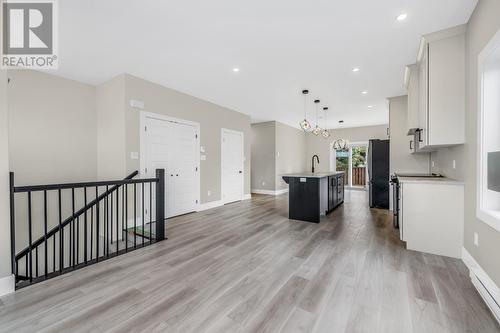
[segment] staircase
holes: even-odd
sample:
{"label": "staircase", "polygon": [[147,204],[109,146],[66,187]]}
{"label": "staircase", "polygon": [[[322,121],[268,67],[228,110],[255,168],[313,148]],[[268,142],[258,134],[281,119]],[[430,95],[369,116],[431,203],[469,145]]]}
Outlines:
{"label": "staircase", "polygon": [[[19,186],[14,186],[14,173],[10,173],[12,271],[16,279],[16,288],[21,288],[111,258],[165,239],[164,222],[165,200],[164,169],[156,169],[156,178],[134,179],[138,174],[137,170],[121,180],[62,184]],[[23,244],[21,250],[17,250],[16,244]]]}

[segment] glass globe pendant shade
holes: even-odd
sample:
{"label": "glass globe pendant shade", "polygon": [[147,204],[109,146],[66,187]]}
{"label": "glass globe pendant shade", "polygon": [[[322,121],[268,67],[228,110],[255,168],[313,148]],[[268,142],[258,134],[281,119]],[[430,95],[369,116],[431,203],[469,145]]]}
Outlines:
{"label": "glass globe pendant shade", "polygon": [[305,119],[303,120],[299,123],[301,128],[305,131],[309,131],[311,129],[311,125],[310,124],[307,120],[308,119]]}
{"label": "glass globe pendant shade", "polygon": [[313,135],[314,133],[317,137],[322,131],[321,128],[319,128],[316,124],[316,126],[313,130]]}

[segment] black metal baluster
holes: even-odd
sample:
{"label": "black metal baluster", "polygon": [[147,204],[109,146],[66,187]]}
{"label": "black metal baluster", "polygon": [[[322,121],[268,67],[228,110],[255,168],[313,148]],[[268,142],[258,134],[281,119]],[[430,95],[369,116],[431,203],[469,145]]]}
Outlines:
{"label": "black metal baluster", "polygon": [[[88,228],[87,221],[87,210],[85,210],[84,217],[84,261],[86,265],[87,263],[87,226]],[[88,188],[84,187],[84,207],[88,206],[87,205],[87,189]]]}
{"label": "black metal baluster", "polygon": [[144,187],[144,182],[141,183],[142,191],[141,189],[142,201],[142,233],[141,231],[142,237],[141,236],[142,242],[142,248],[144,245],[144,237],[145,219],[145,210],[144,206],[145,206],[144,194],[144,190],[145,186]]}
{"label": "black metal baluster", "polygon": [[128,251],[128,185],[126,184],[124,188],[125,188],[125,200],[124,198],[125,206],[125,223],[126,223],[124,231],[125,233],[125,248],[127,253]]}
{"label": "black metal baluster", "polygon": [[61,209],[62,204],[61,193],[61,189],[59,189],[58,192],[58,205],[59,225],[59,246],[60,250],[59,257],[59,269],[60,273],[62,273],[64,266],[64,255],[63,257],[64,251],[64,230],[62,226],[62,207]]}
{"label": "black metal baluster", "polygon": [[29,244],[29,276],[30,284],[32,281],[32,267],[32,218],[31,197],[31,191],[28,191],[28,226],[29,232],[28,230]]}
{"label": "black metal baluster", "polygon": [[35,249],[35,278],[37,278],[39,274],[38,269],[38,246],[36,246]]}
{"label": "black metal baluster", "polygon": [[53,238],[53,269],[52,271],[53,273],[56,272],[56,237],[57,233],[54,233]]}
{"label": "black metal baluster", "polygon": [[111,192],[110,195],[111,204],[110,207],[110,216],[111,214],[110,223],[110,237],[111,241],[110,243],[112,246],[113,242],[113,208],[114,210],[113,201],[113,192]]}
{"label": "black metal baluster", "polygon": [[119,188],[117,188],[116,193],[116,255],[118,255],[119,247]]}
{"label": "black metal baluster", "polygon": [[45,248],[44,250],[45,254],[44,269],[45,277],[47,277],[48,272],[48,263],[47,265],[48,257],[48,251],[47,244],[48,246],[47,239],[47,192],[45,189],[44,194],[44,238]]}
{"label": "black metal baluster", "polygon": [[134,184],[134,223],[134,249],[136,248],[137,232],[137,193],[137,187],[135,182]]}
{"label": "black metal baluster", "polygon": [[121,231],[122,241],[124,241],[124,234],[123,236],[124,228],[125,210],[125,190],[126,184],[122,185],[122,201],[121,218],[122,216]]}
{"label": "black metal baluster", "polygon": [[75,213],[75,201],[74,188],[71,189],[72,193],[72,220],[70,225],[72,226],[71,236],[72,242],[72,263],[73,269],[75,266],[75,217],[74,219]]}
{"label": "black metal baluster", "polygon": [[76,258],[76,265],[80,264],[79,263],[79,217],[77,217],[76,224]]}
{"label": "black metal baluster", "polygon": [[106,230],[104,238],[104,242],[106,247],[106,256],[109,257],[109,240],[108,242],[109,234],[109,196],[108,194],[109,188],[110,187],[106,186],[106,222],[104,222],[106,225]]}
{"label": "black metal baluster", "polygon": [[151,243],[152,239],[152,233],[153,229],[152,222],[152,188],[153,184],[151,181],[149,184],[149,225],[150,223],[149,229],[150,227],[149,234],[149,243]]}
{"label": "black metal baluster", "polygon": [[[99,233],[100,227],[99,223],[100,218],[99,213],[100,207],[100,203],[101,202],[97,201],[96,210],[96,253],[96,262],[98,262],[99,258]],[[98,187],[97,185],[95,189],[96,195],[96,200],[98,197]]]}
{"label": "black metal baluster", "polygon": [[[94,208],[92,205],[91,209],[91,213],[90,228],[90,260],[92,260],[93,256],[93,237],[94,219]],[[99,205],[98,201],[97,204],[98,205]]]}

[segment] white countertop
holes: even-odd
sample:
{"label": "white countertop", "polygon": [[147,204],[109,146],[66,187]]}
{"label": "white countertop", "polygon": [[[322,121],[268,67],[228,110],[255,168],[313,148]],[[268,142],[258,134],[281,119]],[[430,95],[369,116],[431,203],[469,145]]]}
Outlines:
{"label": "white countertop", "polygon": [[285,174],[281,175],[281,177],[300,178],[322,178],[335,175],[344,174],[344,172],[342,171],[338,171],[334,172],[317,172],[313,173],[309,172],[299,173]]}
{"label": "white countertop", "polygon": [[398,178],[401,183],[405,183],[434,184],[439,184],[460,185],[464,185],[464,182],[449,178],[445,177],[398,177]]}

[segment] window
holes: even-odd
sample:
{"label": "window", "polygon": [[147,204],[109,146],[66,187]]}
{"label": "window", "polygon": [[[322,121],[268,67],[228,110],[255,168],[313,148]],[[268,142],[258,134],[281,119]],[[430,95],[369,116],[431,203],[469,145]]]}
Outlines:
{"label": "window", "polygon": [[497,168],[500,164],[500,133],[498,130],[500,123],[500,30],[492,39],[478,57],[478,69],[480,89],[479,88],[478,109],[478,156],[477,179],[477,203],[476,212],[479,219],[500,231],[500,204],[499,173]]}
{"label": "window", "polygon": [[348,149],[342,150],[335,150],[331,146],[331,163],[333,171],[344,171],[346,175],[345,180],[345,185],[351,187],[356,188],[365,189],[367,185],[367,158],[368,144],[364,143],[351,143]]}

